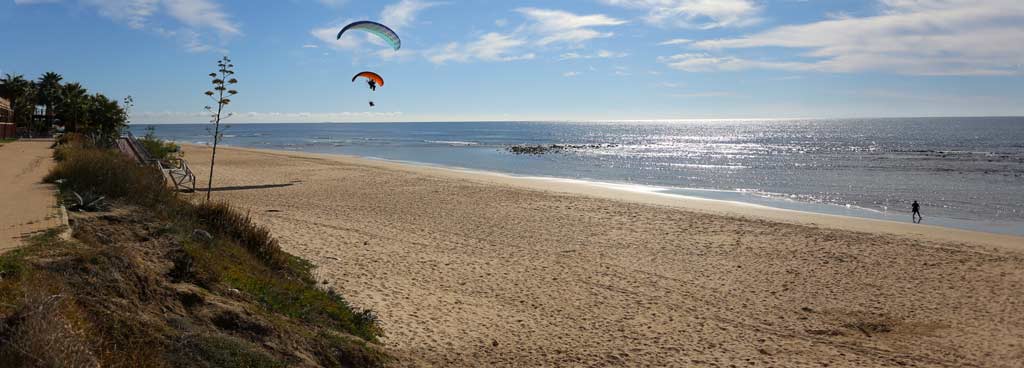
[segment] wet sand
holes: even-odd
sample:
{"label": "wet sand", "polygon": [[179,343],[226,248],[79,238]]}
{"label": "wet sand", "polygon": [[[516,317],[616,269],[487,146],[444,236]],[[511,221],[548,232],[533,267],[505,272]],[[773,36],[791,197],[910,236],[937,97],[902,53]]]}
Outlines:
{"label": "wet sand", "polygon": [[[229,148],[219,150],[213,196],[248,209],[256,221],[271,228],[286,249],[318,264],[320,276],[357,305],[377,311],[387,332],[385,344],[401,355],[417,358],[416,364],[442,366],[844,366],[958,366],[1019,367],[1024,360],[1024,241],[1021,237],[769,209],[755,206],[676,198],[577,184],[414,166],[346,157]],[[207,147],[185,146],[194,171],[205,180],[209,154]]]}

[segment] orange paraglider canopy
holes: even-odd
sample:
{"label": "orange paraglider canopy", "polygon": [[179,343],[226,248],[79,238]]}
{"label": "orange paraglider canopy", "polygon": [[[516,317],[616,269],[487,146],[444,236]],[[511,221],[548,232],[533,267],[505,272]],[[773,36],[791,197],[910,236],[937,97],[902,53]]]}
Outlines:
{"label": "orange paraglider canopy", "polygon": [[365,71],[357,74],[352,78],[352,82],[361,77],[369,79],[374,81],[377,85],[382,87],[384,85],[384,81],[382,77],[374,72]]}

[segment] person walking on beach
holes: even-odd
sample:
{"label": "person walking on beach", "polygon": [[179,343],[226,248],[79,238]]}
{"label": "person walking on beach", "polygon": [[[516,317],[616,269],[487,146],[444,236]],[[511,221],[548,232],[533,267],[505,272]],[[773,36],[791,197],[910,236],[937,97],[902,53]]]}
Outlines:
{"label": "person walking on beach", "polygon": [[912,203],[912,221],[915,223],[920,223],[923,218],[920,213],[920,206],[916,200]]}

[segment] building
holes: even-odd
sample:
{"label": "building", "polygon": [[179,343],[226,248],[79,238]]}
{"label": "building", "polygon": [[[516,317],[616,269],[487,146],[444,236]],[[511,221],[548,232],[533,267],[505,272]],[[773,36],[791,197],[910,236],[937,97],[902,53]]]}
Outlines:
{"label": "building", "polygon": [[13,119],[13,113],[10,101],[4,98],[0,97],[0,139],[12,138],[15,137],[16,129]]}
{"label": "building", "polygon": [[0,96],[0,123],[13,123],[12,114],[13,116],[12,107],[10,101]]}

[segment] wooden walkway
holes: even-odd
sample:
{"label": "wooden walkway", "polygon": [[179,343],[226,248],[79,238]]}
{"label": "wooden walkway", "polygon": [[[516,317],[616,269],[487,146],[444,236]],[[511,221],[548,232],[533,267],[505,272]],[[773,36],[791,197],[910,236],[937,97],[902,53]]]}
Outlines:
{"label": "wooden walkway", "polygon": [[20,245],[25,238],[35,233],[63,225],[63,219],[56,198],[55,189],[52,185],[42,184],[42,180],[53,165],[51,145],[53,140],[20,140],[15,142],[5,143],[0,146],[0,254]]}
{"label": "wooden walkway", "polygon": [[169,184],[173,186],[175,190],[187,192],[195,192],[196,188],[196,177],[188,165],[188,162],[184,158],[173,159],[166,162],[162,162],[153,158],[146,148],[140,144],[131,132],[119,138],[116,142],[117,149],[125,155],[131,158],[141,165],[152,165],[157,167],[164,175],[165,181],[170,181]]}

